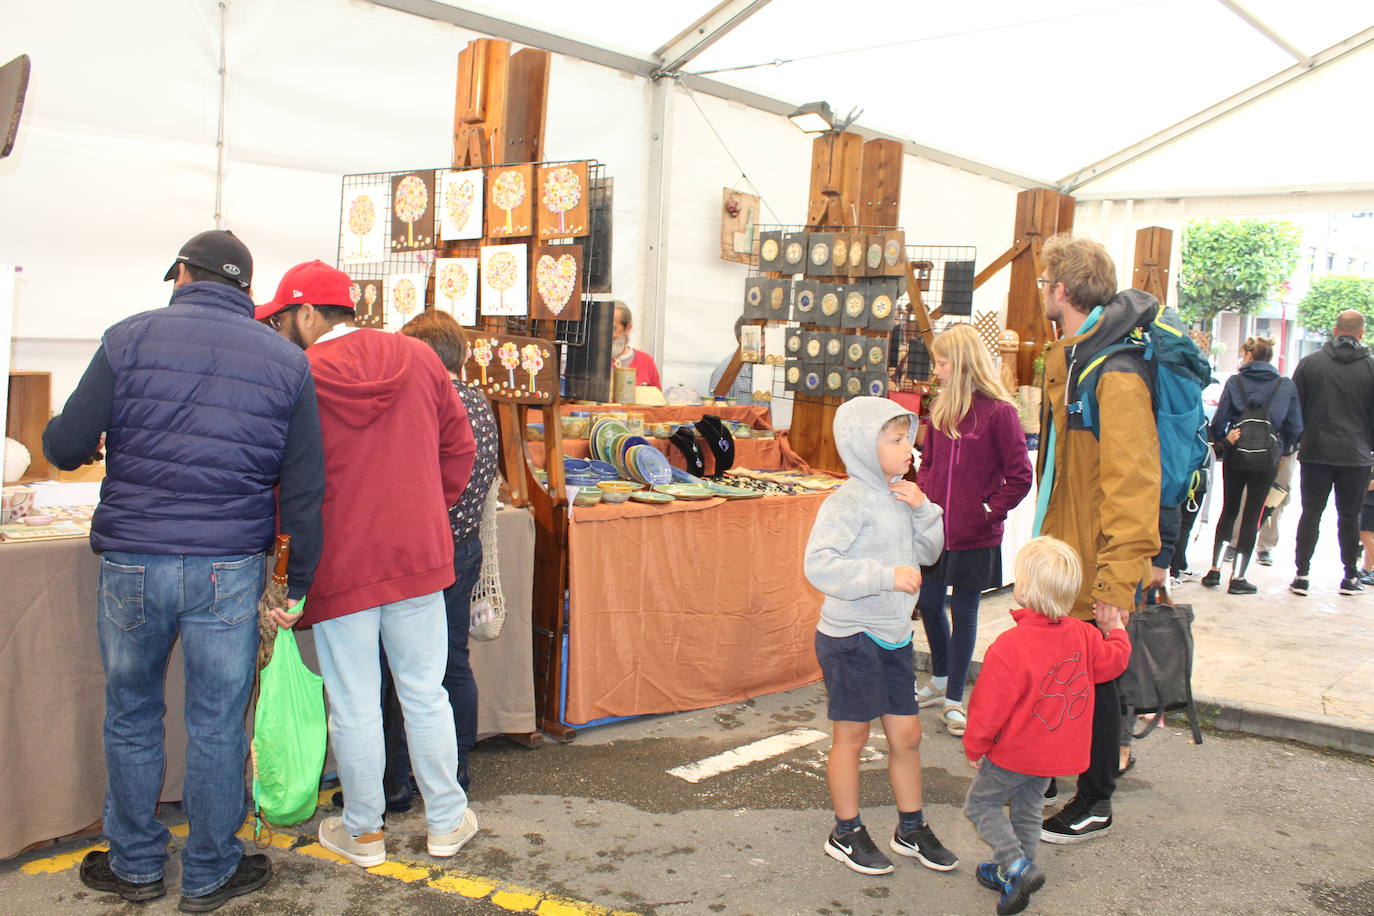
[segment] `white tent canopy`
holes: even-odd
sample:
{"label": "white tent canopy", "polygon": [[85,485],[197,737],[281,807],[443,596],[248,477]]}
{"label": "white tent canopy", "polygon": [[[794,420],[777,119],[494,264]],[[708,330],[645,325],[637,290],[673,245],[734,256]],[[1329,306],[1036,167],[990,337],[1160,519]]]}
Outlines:
{"label": "white tent canopy", "polygon": [[[1374,210],[1370,120],[1359,110],[1374,76],[1374,4],[1358,0],[1045,0],[1033,5],[993,0],[956,4],[797,0],[596,0],[531,0],[485,8],[455,0],[149,0],[119,3],[0,0],[0,62],[27,52],[35,67],[16,149],[0,166],[0,261],[22,265],[14,309],[15,366],[54,370],[57,408],[78,377],[106,325],[167,300],[161,274],[182,240],[211,225],[233,228],[256,252],[256,298],[266,300],[286,267],[311,258],[335,259],[342,174],[445,165],[449,157],[457,53],[473,38],[491,35],[553,50],[545,155],[600,159],[615,180],[613,295],[636,306],[639,343],[658,357],[665,383],[704,386],[711,367],[734,346],[729,327],[739,311],[744,270],[719,256],[721,186],[755,187],[765,200],[765,220],[804,221],[811,143],[782,117],[800,102],[825,99],[841,114],[862,106],[858,128],[908,143],[899,219],[912,242],[977,246],[979,267],[1008,247],[1016,193],[1026,186],[1072,186],[1083,227],[1110,239],[1119,263],[1129,264],[1134,229],[1216,211],[1268,213],[1310,208]],[[1268,79],[1277,90],[1101,176],[1084,169]],[[1004,275],[977,291],[975,309],[1005,308]],[[677,60],[680,73],[651,78]]]}

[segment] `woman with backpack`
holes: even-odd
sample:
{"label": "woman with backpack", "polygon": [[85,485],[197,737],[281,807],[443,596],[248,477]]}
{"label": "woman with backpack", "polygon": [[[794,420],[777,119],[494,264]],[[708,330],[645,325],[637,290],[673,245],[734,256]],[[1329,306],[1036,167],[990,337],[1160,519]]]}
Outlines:
{"label": "woman with backpack", "polygon": [[[951,735],[963,735],[967,719],[962,703],[967,675],[974,649],[981,591],[989,585],[995,553],[1000,549],[1006,515],[1028,495],[1033,476],[1019,415],[997,373],[985,343],[971,324],[956,324],[936,337],[931,352],[934,372],[941,385],[931,407],[917,482],[928,498],[944,509],[945,550],[934,566],[923,568],[918,606],[931,653],[932,680],[916,692],[921,708],[943,703],[942,719]],[[945,612],[947,591],[952,589],[949,618]]]}
{"label": "woman with backpack", "polygon": [[1243,364],[1237,373],[1227,380],[1211,425],[1212,439],[1222,465],[1223,507],[1217,523],[1211,568],[1200,583],[1211,588],[1220,584],[1220,559],[1239,515],[1240,523],[1228,594],[1254,594],[1258,589],[1244,578],[1253,551],[1266,498],[1277,473],[1280,458],[1295,449],[1303,427],[1296,386],[1272,365],[1274,339],[1249,337],[1241,347]]}

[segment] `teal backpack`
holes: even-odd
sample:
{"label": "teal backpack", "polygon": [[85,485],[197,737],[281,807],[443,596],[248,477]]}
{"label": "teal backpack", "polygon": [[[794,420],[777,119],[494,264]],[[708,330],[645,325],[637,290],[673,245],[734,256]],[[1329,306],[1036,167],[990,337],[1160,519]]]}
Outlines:
{"label": "teal backpack", "polygon": [[1109,360],[1131,361],[1133,370],[1142,375],[1151,391],[1159,443],[1161,474],[1161,506],[1177,506],[1186,498],[1194,472],[1206,463],[1209,447],[1207,424],[1200,392],[1213,381],[1209,365],[1174,309],[1158,305],[1153,315],[1129,331],[1125,338],[1094,353],[1086,365],[1069,378],[1066,395],[1069,428],[1091,430],[1095,436],[1100,436],[1100,414],[1096,396],[1098,381]]}

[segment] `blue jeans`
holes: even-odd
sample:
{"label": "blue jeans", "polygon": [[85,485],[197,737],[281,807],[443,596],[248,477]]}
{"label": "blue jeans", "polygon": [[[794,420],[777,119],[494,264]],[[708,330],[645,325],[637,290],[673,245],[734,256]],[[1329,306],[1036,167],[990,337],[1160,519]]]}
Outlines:
{"label": "blue jeans", "polygon": [[443,684],[448,648],[446,616],[441,591],[326,620],[314,625],[316,647],[330,705],[329,730],[345,801],[343,824],[352,836],[380,830],[385,806],[383,784],[385,753],[381,707],[381,669],[379,647],[385,649],[403,712],[412,768],[425,802],[426,821],[430,833],[441,834],[457,829],[468,802],[456,779],[457,754],[452,712]]}
{"label": "blue jeans", "polygon": [[264,554],[213,557],[134,554],[108,551],[100,563],[98,631],[106,681],[104,744],[108,780],[104,809],[104,831],[110,843],[110,867],[121,879],[141,883],[162,878],[169,833],[155,818],[165,767],[163,727],[165,671],[174,641],[180,633],[184,657],[185,715],[188,738],[183,805],[191,829],[182,854],[182,894],[193,897],[209,894],[227,882],[239,864],[244,848],[235,835],[246,817],[245,767],[248,745],[243,722],[254,679],[258,643],[257,606],[264,584]]}
{"label": "blue jeans", "polygon": [[945,615],[946,586],[944,581],[928,575],[923,579],[917,604],[930,650],[932,675],[948,677],[945,696],[949,701],[962,702],[968,673],[976,642],[980,594],[977,590],[954,587],[949,602],[950,618]]}

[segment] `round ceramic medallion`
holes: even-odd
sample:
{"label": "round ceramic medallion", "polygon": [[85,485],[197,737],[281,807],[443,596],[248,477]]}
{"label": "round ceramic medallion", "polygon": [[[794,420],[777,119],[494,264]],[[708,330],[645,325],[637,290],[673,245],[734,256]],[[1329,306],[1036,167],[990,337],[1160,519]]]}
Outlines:
{"label": "round ceramic medallion", "polygon": [[882,261],[883,254],[881,245],[875,242],[868,247],[867,260],[867,264],[870,269],[875,269],[879,267]]}
{"label": "round ceramic medallion", "polygon": [[760,256],[765,261],[771,262],[777,260],[779,252],[779,244],[777,240],[773,238],[769,238],[762,242],[760,250]]}
{"label": "round ceramic medallion", "polygon": [[892,299],[887,295],[883,294],[876,297],[872,304],[871,310],[874,317],[880,319],[884,319],[889,316],[892,311]]}
{"label": "round ceramic medallion", "polygon": [[864,247],[862,242],[856,241],[850,244],[848,264],[850,268],[856,268],[861,265],[864,254]]}
{"label": "round ceramic medallion", "polygon": [[770,292],[770,307],[775,310],[783,308],[785,291],[781,286],[773,288]]}
{"label": "round ceramic medallion", "polygon": [[885,243],[884,255],[886,262],[889,267],[893,267],[898,264],[901,253],[901,247],[896,239],[890,239]]}
{"label": "round ceramic medallion", "polygon": [[805,385],[808,390],[817,390],[820,386],[820,377],[818,372],[808,372],[805,378]]}
{"label": "round ceramic medallion", "polygon": [[821,303],[821,311],[827,317],[835,315],[839,309],[839,296],[831,291],[822,296]]}
{"label": "round ceramic medallion", "polygon": [[826,341],[826,351],[827,355],[833,358],[839,356],[843,345],[841,339],[837,337],[832,337]]}
{"label": "round ceramic medallion", "polygon": [[864,314],[865,306],[865,301],[862,293],[858,291],[853,291],[847,294],[845,301],[845,310],[847,315],[852,318],[858,317]]}
{"label": "round ceramic medallion", "polygon": [[825,242],[818,242],[811,248],[811,260],[813,264],[819,267],[825,265],[830,261],[831,255],[830,247]]}
{"label": "round ceramic medallion", "polygon": [[843,378],[841,372],[837,371],[830,371],[826,376],[826,386],[828,390],[836,391],[841,390]]}
{"label": "round ceramic medallion", "polygon": [[859,343],[852,343],[847,350],[847,357],[850,362],[861,362],[864,356],[863,345]]}
{"label": "round ceramic medallion", "polygon": [[796,366],[792,366],[787,369],[786,378],[788,383],[795,385],[799,380],[801,375],[800,368]]}
{"label": "round ceramic medallion", "polygon": [[746,294],[747,303],[753,306],[757,306],[762,300],[762,292],[759,286],[755,285],[749,287]]}
{"label": "round ceramic medallion", "polygon": [[795,353],[799,352],[801,344],[801,339],[800,335],[790,335],[787,339],[786,346],[789,353]]}
{"label": "round ceramic medallion", "polygon": [[862,379],[855,377],[850,377],[845,380],[845,389],[847,394],[851,396],[856,396],[860,394],[862,390]]}
{"label": "round ceramic medallion", "polygon": [[815,303],[815,292],[810,289],[799,290],[796,299],[796,304],[798,312],[807,313],[811,311]]}
{"label": "round ceramic medallion", "polygon": [[797,264],[801,262],[804,254],[802,243],[794,241],[787,244],[785,251],[785,259],[788,264]]}
{"label": "round ceramic medallion", "polygon": [[886,355],[880,345],[871,346],[868,352],[868,362],[872,367],[880,366],[884,363]]}
{"label": "round ceramic medallion", "polygon": [[840,238],[835,241],[832,250],[832,259],[833,263],[836,267],[840,267],[846,264],[848,256],[848,247],[846,239]]}
{"label": "round ceramic medallion", "polygon": [[880,397],[885,394],[885,385],[881,379],[874,379],[868,382],[868,392],[870,396]]}
{"label": "round ceramic medallion", "polygon": [[821,355],[822,348],[821,341],[816,338],[806,341],[806,352],[809,357],[815,358]]}

